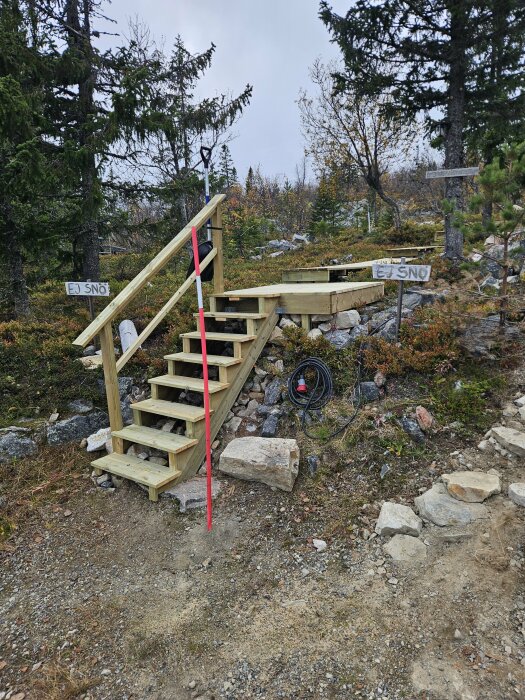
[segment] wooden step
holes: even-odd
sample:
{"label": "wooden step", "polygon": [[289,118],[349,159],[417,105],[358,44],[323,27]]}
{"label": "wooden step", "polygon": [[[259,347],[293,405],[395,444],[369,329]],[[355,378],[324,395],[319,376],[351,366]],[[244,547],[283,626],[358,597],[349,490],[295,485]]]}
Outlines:
{"label": "wooden step", "polygon": [[[180,353],[175,353],[164,356],[164,359],[172,361],[177,361],[202,365],[202,354],[194,353],[190,353],[178,352]],[[215,355],[207,355],[207,359],[208,365],[223,367],[227,367],[239,364],[242,360],[234,357]]]}
{"label": "wooden step", "polygon": [[165,467],[128,455],[123,455],[114,453],[93,461],[92,464],[94,468],[131,480],[149,487],[160,488],[174,480],[180,476],[181,472],[176,470]]}
{"label": "wooden step", "polygon": [[131,405],[131,408],[146,412],[189,422],[197,422],[205,419],[205,412],[203,407],[201,407],[163,400],[157,399],[148,399]]}
{"label": "wooden step", "polygon": [[[239,342],[246,342],[255,340],[256,336],[252,335],[231,333],[211,332],[207,332],[206,337],[207,341]],[[192,332],[184,333],[179,337],[200,340],[201,336],[199,331],[194,331]]]}
{"label": "wooden step", "polygon": [[[155,384],[172,388],[181,389],[203,393],[204,391],[204,380],[200,378],[196,378],[176,375],[163,375],[149,380],[150,384]],[[209,393],[212,394],[227,389],[230,384],[209,380]]]}
{"label": "wooden step", "polygon": [[[212,311],[204,313],[205,318],[213,318],[217,320],[230,320],[228,319],[237,320],[261,320],[267,317],[269,315],[264,313],[244,312],[210,312]],[[194,313],[194,317],[198,318],[200,314]]]}
{"label": "wooden step", "polygon": [[174,454],[184,451],[198,443],[197,440],[148,427],[133,424],[120,430],[112,432],[112,436],[143,445],[166,452]]}

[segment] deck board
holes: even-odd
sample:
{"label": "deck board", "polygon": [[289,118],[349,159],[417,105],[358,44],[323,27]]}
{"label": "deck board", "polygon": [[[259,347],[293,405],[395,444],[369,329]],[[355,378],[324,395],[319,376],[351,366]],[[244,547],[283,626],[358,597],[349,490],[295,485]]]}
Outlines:
{"label": "deck board", "polygon": [[[333,265],[293,268],[282,271],[282,283],[301,282],[327,282],[334,281],[341,274],[369,269],[375,264],[397,264],[401,262],[401,258],[386,257],[378,259]],[[416,258],[406,258],[405,263],[415,259]]]}
{"label": "deck board", "polygon": [[363,306],[367,304],[373,303],[383,297],[384,291],[383,282],[320,282],[286,283],[243,289],[232,290],[224,293],[224,297],[235,298],[247,298],[259,296],[279,296],[278,306],[284,309],[286,313],[307,314],[332,313]]}

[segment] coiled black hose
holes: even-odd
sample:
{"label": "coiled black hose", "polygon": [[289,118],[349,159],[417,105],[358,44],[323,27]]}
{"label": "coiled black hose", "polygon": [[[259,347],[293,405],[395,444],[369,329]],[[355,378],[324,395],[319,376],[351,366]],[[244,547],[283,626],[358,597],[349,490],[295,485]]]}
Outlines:
{"label": "coiled black hose", "polygon": [[[309,433],[306,427],[306,420],[310,411],[318,410],[327,404],[333,394],[333,380],[331,370],[320,358],[310,357],[298,364],[288,379],[288,391],[291,402],[302,410],[301,427],[305,434],[312,439],[319,439],[314,435]],[[357,415],[361,402],[360,387],[361,359],[359,355],[357,366],[357,376],[354,388],[354,393],[356,397],[356,408],[349,420],[325,439],[331,439],[345,430],[353,421]],[[307,392],[299,392],[297,388],[301,378],[310,377],[314,372],[314,379],[313,388],[309,388]]]}

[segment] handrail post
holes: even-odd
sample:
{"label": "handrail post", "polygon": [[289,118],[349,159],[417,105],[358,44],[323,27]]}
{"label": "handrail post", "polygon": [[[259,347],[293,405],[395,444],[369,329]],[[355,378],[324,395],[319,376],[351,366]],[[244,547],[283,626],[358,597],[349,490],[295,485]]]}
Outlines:
{"label": "handrail post", "polygon": [[212,239],[214,248],[217,250],[217,254],[214,260],[214,294],[222,294],[224,291],[224,268],[223,253],[222,206],[220,203],[212,216]]}
{"label": "handrail post", "polygon": [[117,371],[113,338],[112,323],[108,322],[101,330],[100,337],[105,386],[110,424],[112,431],[121,430],[123,426],[123,422],[121,410]]}

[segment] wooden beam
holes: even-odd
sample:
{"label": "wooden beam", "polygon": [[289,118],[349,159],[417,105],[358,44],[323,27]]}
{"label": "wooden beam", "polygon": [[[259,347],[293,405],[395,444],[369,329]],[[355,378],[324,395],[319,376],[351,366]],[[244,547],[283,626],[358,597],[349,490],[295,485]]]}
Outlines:
{"label": "wooden beam", "polygon": [[100,340],[103,362],[104,380],[107,399],[109,418],[112,431],[117,431],[122,429],[123,425],[121,410],[118,380],[113,339],[112,323],[108,322],[102,329],[100,336]]}
{"label": "wooden beam", "polygon": [[433,171],[427,171],[425,175],[426,179],[435,179],[448,178],[461,177],[474,176],[479,174],[479,167],[464,167],[466,168],[444,169]]}
{"label": "wooden beam", "polygon": [[214,263],[214,291],[216,294],[220,294],[224,292],[224,272],[223,249],[223,235],[222,206],[219,204],[216,209],[214,214],[212,217],[212,241],[217,254]]}
{"label": "wooden beam", "polygon": [[215,195],[211,201],[184,227],[178,235],[174,237],[137,276],[112,300],[92,323],[73,341],[73,345],[85,347],[94,336],[100,333],[106,324],[113,321],[127,305],[141,290],[153,276],[169,262],[174,255],[191,237],[191,231],[194,226],[199,229],[212,217],[216,209],[225,198],[225,195]]}
{"label": "wooden beam", "polygon": [[[118,373],[142,344],[171,310],[177,302],[194,282],[196,277],[194,271],[185,281],[165,305],[161,309],[119,359],[116,365]],[[215,258],[217,252],[214,248],[201,263],[201,270],[206,268],[211,261]]]}

